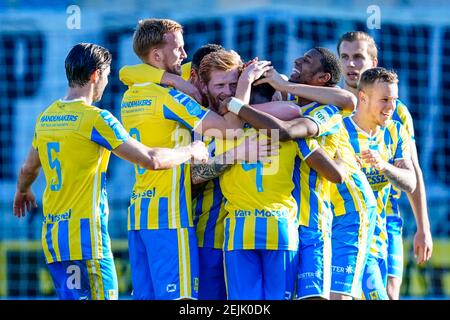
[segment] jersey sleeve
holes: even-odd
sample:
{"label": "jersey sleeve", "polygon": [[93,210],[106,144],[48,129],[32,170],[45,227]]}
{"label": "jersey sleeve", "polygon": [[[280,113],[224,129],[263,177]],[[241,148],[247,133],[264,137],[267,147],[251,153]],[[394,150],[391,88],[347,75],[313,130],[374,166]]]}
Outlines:
{"label": "jersey sleeve", "polygon": [[32,141],[32,148],[36,150],[38,149],[37,142],[37,134],[35,130]]}
{"label": "jersey sleeve", "polygon": [[332,134],[338,131],[342,120],[342,115],[340,111],[336,106],[330,105],[320,105],[305,112],[303,116],[315,122],[318,127],[318,134],[315,136],[323,136]]}
{"label": "jersey sleeve", "polygon": [[101,110],[94,121],[90,136],[90,140],[98,144],[111,151],[119,146],[128,140],[129,135],[122,125],[110,112],[106,110]]}
{"label": "jersey sleeve", "polygon": [[40,113],[38,117],[35,125],[35,129],[33,135],[32,144],[32,148],[36,150],[38,149],[37,133],[36,126],[37,128],[37,123],[39,122],[42,115],[42,113]]}
{"label": "jersey sleeve", "polygon": [[192,62],[190,62],[183,64],[181,67],[182,73],[181,77],[185,80],[189,80],[192,66]]}
{"label": "jersey sleeve", "polygon": [[314,152],[318,149],[320,148],[320,147],[316,139],[312,138],[307,138],[305,139],[299,139],[295,140],[297,144],[298,148],[298,154],[302,161],[306,160],[313,152]]}
{"label": "jersey sleeve", "polygon": [[120,69],[119,74],[120,79],[125,85],[130,86],[134,84],[141,83],[146,83],[150,82],[160,84],[162,80],[163,75],[165,71],[161,69],[156,68],[147,64],[136,64],[138,65],[125,66]]}
{"label": "jersey sleeve", "polygon": [[196,101],[186,94],[182,92],[175,89],[169,89],[168,96],[163,106],[163,115],[165,119],[176,121],[182,124],[187,128],[193,131],[201,122],[205,117],[210,110],[206,108],[197,103]]}
{"label": "jersey sleeve", "polygon": [[411,158],[410,149],[411,138],[408,132],[404,126],[399,123],[398,122],[396,127],[397,131],[397,136],[398,134],[397,144],[394,155],[393,161],[399,160],[402,159],[409,159]]}
{"label": "jersey sleeve", "polygon": [[415,135],[413,121],[412,117],[406,105],[400,101],[398,99],[397,101],[397,108],[394,114],[393,119],[399,121],[406,129],[412,140],[415,141]]}

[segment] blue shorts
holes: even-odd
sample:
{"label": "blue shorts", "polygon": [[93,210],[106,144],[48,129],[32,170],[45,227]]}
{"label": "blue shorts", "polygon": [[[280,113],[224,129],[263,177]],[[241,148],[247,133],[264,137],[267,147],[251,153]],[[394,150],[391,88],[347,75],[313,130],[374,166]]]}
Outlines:
{"label": "blue shorts", "polygon": [[376,213],[376,206],[367,211],[359,212],[358,211],[350,212],[340,216],[335,216],[333,220],[332,239],[332,267],[331,292],[347,295],[359,299],[362,297],[362,281],[364,270],[367,260],[373,235],[373,228],[370,228],[371,224],[370,219],[374,218]]}
{"label": "blue shorts", "polygon": [[403,221],[400,216],[387,216],[387,224],[388,244],[387,248],[388,252],[388,261],[387,259],[388,267],[387,272],[390,277],[402,278],[403,272],[403,248],[402,231]]}
{"label": "blue shorts", "polygon": [[198,251],[196,234],[194,228],[182,228],[180,229],[144,230],[134,230],[128,232],[130,263],[133,288],[133,298],[137,300],[163,300],[186,299],[197,299],[198,295]]}
{"label": "blue shorts", "polygon": [[285,250],[234,250],[232,251],[224,251],[226,276],[227,292],[229,300],[292,300],[295,286],[295,281],[298,262],[297,252]]}
{"label": "blue shorts", "polygon": [[118,300],[118,284],[116,271],[113,258],[105,258],[103,259],[82,260],[55,262],[46,265],[52,278],[58,298],[62,300]]}
{"label": "blue shorts", "polygon": [[331,239],[329,233],[318,229],[300,226],[299,231],[299,263],[296,295],[298,299],[318,297],[329,299],[331,279]]}
{"label": "blue shorts", "polygon": [[226,300],[227,298],[224,269],[224,262],[223,251],[222,249],[206,248],[202,247],[198,248],[199,258],[199,283],[198,300]]}
{"label": "blue shorts", "polygon": [[363,278],[363,292],[365,300],[389,300],[386,289],[387,285],[387,259],[375,257],[371,254],[369,254]]}

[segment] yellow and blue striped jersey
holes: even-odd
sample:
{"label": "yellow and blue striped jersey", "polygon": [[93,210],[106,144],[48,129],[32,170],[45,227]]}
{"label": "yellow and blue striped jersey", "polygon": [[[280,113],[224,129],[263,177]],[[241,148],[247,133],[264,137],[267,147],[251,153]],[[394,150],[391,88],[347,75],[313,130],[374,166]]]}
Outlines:
{"label": "yellow and blue striped jersey", "polygon": [[[219,249],[223,249],[224,237],[224,220],[227,213],[224,204],[224,199],[218,177],[207,182],[205,187],[193,200],[194,221],[199,247],[203,247]],[[202,136],[202,140],[207,144],[209,152],[211,158],[215,157],[216,142],[216,138],[206,137]]]}
{"label": "yellow and blue striped jersey", "polygon": [[[406,105],[399,100],[396,100],[396,107],[392,116],[392,119],[397,121],[401,123],[406,129],[411,137],[411,141],[415,141],[414,129],[412,117]],[[386,212],[387,216],[392,215],[400,216],[400,210],[398,202],[401,196],[401,190],[394,186],[392,186],[386,208]]]}
{"label": "yellow and blue striped jersey", "polygon": [[[409,149],[410,137],[405,129],[399,122],[390,120],[387,123],[385,127],[381,127],[373,136],[369,136],[366,132],[359,128],[353,120],[353,116],[344,119],[344,125],[348,133],[348,137],[356,155],[359,156],[363,150],[373,149],[378,151],[383,160],[392,164],[397,160],[406,158],[410,159]],[[371,248],[371,253],[377,256],[383,257],[386,252],[387,241],[386,222],[386,204],[391,188],[391,184],[385,175],[367,164],[363,164],[362,170],[365,174],[377,200],[377,219],[373,242]]]}
{"label": "yellow and blue striped jersey", "polygon": [[[135,65],[127,65],[121,68],[119,72],[119,76],[121,80],[125,85],[130,86],[136,83],[142,83],[151,82],[155,83],[160,84],[165,71],[161,69],[155,67],[148,64],[137,64]],[[187,80],[190,78],[191,66],[191,62],[181,65],[182,73],[181,77],[185,80]]]}
{"label": "yellow and blue striped jersey", "polygon": [[51,263],[58,261],[93,259],[112,257],[110,246],[110,241],[107,229],[107,222],[109,213],[106,189],[106,172],[111,151],[123,143],[130,137],[116,118],[108,111],[86,104],[83,99],[67,101],[61,100],[56,101],[40,114],[37,121],[32,146],[38,151],[46,181],[46,186],[43,197],[43,211],[44,217],[42,233],[42,241],[46,262]]}
{"label": "yellow and blue striped jersey", "polygon": [[318,130],[317,137],[329,135],[337,132],[341,126],[342,120],[342,115],[339,108],[333,105],[325,105],[315,102],[311,103],[301,107],[303,117],[308,118],[315,122],[318,126]]}
{"label": "yellow and blue striped jersey", "polygon": [[[293,176],[299,175],[299,156],[303,158],[309,156],[314,150],[303,148],[303,153],[299,154],[298,147],[294,141],[280,142],[279,154],[271,157],[271,163],[249,163],[235,164],[220,176],[220,186],[226,199],[225,208],[228,214],[225,220],[225,237],[224,250],[251,250],[255,249],[274,250],[298,250],[298,213],[295,189],[299,195]],[[255,129],[248,129],[238,143],[242,142],[245,137],[254,133]]]}
{"label": "yellow and blue striped jersey", "polygon": [[347,175],[344,182],[340,184],[331,184],[331,207],[335,216],[340,216],[352,212],[367,212],[369,209],[377,206],[377,202],[375,198],[374,194],[365,174],[362,171],[357,161],[355,152],[350,142],[350,137],[348,132],[342,124],[337,134],[333,135],[336,139],[330,139],[329,143],[334,143],[333,150],[338,149],[345,165]]}
{"label": "yellow and blue striped jersey", "polygon": [[[300,225],[321,230],[330,228],[332,216],[330,204],[330,182],[324,177],[320,175],[313,169],[312,170],[304,160],[299,163],[300,172],[299,181],[299,193],[298,202],[300,218],[299,223]],[[322,147],[330,157],[334,157],[336,146],[336,134],[341,126],[342,120],[342,116],[339,109],[335,106],[331,105],[324,105],[314,102],[302,107],[302,114],[311,119],[318,125],[319,131],[318,137],[306,139],[298,139],[297,142],[301,154],[303,149],[313,142],[317,144],[317,147]]]}
{"label": "yellow and blue striped jersey", "polygon": [[185,80],[191,79],[190,78],[190,76],[192,64],[193,63],[190,62],[183,64],[181,67],[182,72],[181,77]]}
{"label": "yellow and blue striped jersey", "polygon": [[[148,83],[136,83],[130,86],[123,96],[121,107],[121,115],[124,126],[133,137],[150,147],[161,147],[172,148],[189,144],[191,140],[191,133],[198,126],[209,111],[187,95],[173,88],[147,82]],[[172,169],[157,171],[151,171],[135,166],[135,174],[136,180],[130,202],[128,220],[128,230],[155,229],[173,229],[193,226],[192,215],[190,168],[189,164],[183,164]],[[132,78],[125,70],[120,76]]]}
{"label": "yellow and blue striped jersey", "polygon": [[137,83],[145,83],[149,82],[156,83],[161,83],[162,78],[165,71],[152,66],[147,64],[137,64],[135,65],[127,65],[121,68],[119,72],[119,77],[122,82],[127,86],[131,86]]}

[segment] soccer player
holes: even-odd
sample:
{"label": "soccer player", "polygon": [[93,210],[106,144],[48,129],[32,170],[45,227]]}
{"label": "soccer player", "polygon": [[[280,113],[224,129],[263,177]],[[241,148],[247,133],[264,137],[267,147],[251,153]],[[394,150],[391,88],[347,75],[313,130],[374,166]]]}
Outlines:
{"label": "soccer player", "polygon": [[[331,184],[331,207],[334,215],[333,222],[333,229],[331,233],[332,241],[332,250],[331,299],[348,299],[361,297],[362,276],[367,256],[368,240],[371,236],[374,224],[376,203],[374,196],[366,177],[361,171],[355,159],[354,151],[349,144],[343,137],[343,127],[339,125],[340,129],[327,142],[328,147],[334,150],[339,149],[346,167],[347,176],[344,182],[340,184]],[[272,83],[278,90],[306,98],[310,95],[316,95],[320,103],[335,104],[341,108],[342,115],[350,113],[354,107],[354,95],[347,91],[334,86],[328,87],[307,85],[300,77],[291,77],[290,81],[285,81],[275,70],[271,70],[266,73],[266,78],[255,83]],[[307,57],[300,57],[295,61],[294,75],[301,75],[304,67],[309,62]]]}
{"label": "soccer player", "polygon": [[349,139],[355,152],[362,160],[362,169],[366,175],[377,199],[377,221],[363,280],[363,286],[364,296],[368,299],[388,299],[386,288],[387,284],[387,242],[386,217],[386,206],[392,184],[405,192],[413,192],[416,186],[416,178],[410,155],[410,137],[404,127],[398,122],[390,119],[395,108],[398,91],[398,80],[396,74],[383,68],[372,68],[362,73],[358,88],[358,101],[357,110],[354,115],[344,119],[344,125],[347,131]]}
{"label": "soccer player", "polygon": [[[285,141],[308,137],[320,136],[320,138],[296,141],[301,151],[310,150],[304,154],[304,161],[298,162],[299,170],[297,174],[297,187],[293,192],[297,197],[299,216],[299,235],[300,239],[299,252],[300,258],[299,279],[297,291],[297,298],[329,298],[329,294],[331,263],[330,236],[332,215],[329,202],[329,181],[342,183],[346,172],[343,167],[336,168],[332,163],[327,162],[324,150],[333,158],[336,151],[329,147],[334,131],[339,127],[342,117],[337,107],[330,105],[323,105],[298,97],[304,116],[290,121],[284,121],[236,101],[228,106],[228,110],[232,111],[256,128],[278,129],[280,133],[280,140]],[[304,56],[296,60],[298,71],[294,71],[291,77],[291,81],[312,86],[331,87],[338,83],[340,76],[339,60],[329,50],[317,47],[308,51]],[[251,214],[251,209],[236,212],[245,216],[248,210]],[[276,192],[281,192],[289,186],[281,188]],[[310,146],[311,142],[318,145]],[[280,150],[288,149],[283,146]],[[234,220],[240,219],[239,215]]]}
{"label": "soccer player", "polygon": [[[219,156],[215,156],[216,142],[214,137],[210,137],[194,135],[196,139],[200,139],[208,143],[211,158],[208,164],[194,164],[191,169],[191,175],[194,191],[199,190],[193,198],[194,220],[198,238],[199,252],[199,299],[226,299],[226,293],[223,266],[223,225],[224,211],[222,202],[223,198],[217,177],[233,163],[250,158],[247,150],[244,145]],[[238,80],[243,64],[239,56],[234,52],[223,50],[221,46],[208,44],[195,52],[193,57],[190,81],[202,92],[203,100],[207,102],[208,108],[217,111],[219,102],[225,98],[235,95],[239,84]],[[161,79],[160,70],[145,64],[145,68],[132,66],[127,66],[121,69],[120,74],[128,82],[141,81],[158,83]],[[249,68],[258,75],[267,70],[267,63],[262,61]],[[259,154],[251,156],[261,159],[269,146],[259,144]],[[204,56],[208,56],[202,66],[202,80],[200,76],[200,65]],[[209,55],[212,51],[217,53]],[[155,72],[149,72],[151,68]]]}
{"label": "soccer player", "polygon": [[[190,165],[182,165],[166,172],[155,173],[136,167],[136,181],[129,209],[129,241],[134,299],[196,299],[198,291],[198,252],[196,235],[193,226],[190,176]],[[226,130],[243,128],[240,120],[233,115],[221,116],[209,109],[204,108],[186,94],[172,88],[152,83],[133,83],[125,93],[122,102],[121,116],[125,127],[131,134],[150,146],[158,144],[166,146],[174,146],[191,141],[191,131],[225,137]],[[133,47],[135,52],[144,63],[173,74],[181,75],[181,63],[186,57],[181,25],[170,19],[146,19],[139,22],[133,37]],[[147,258],[142,260],[142,254]]]}
{"label": "soccer player", "polygon": [[[128,86],[132,85],[135,83],[142,83],[151,82],[170,86],[189,95],[199,102],[202,105],[207,105],[208,102],[201,93],[201,86],[199,81],[198,70],[200,65],[201,59],[209,53],[224,49],[221,45],[215,44],[206,44],[199,48],[194,54],[191,62],[182,65],[182,76],[162,70],[145,63],[134,65],[128,65],[121,68],[119,75],[122,82]],[[190,75],[186,79],[184,74]]]}
{"label": "soccer player", "polygon": [[111,54],[104,48],[94,44],[82,43],[73,47],[66,58],[65,65],[69,88],[68,94],[62,99],[56,101],[40,114],[37,121],[32,146],[27,159],[21,169],[14,201],[14,214],[18,217],[25,216],[25,207],[30,210],[31,206],[36,207],[35,197],[30,188],[37,177],[42,165],[47,185],[43,199],[44,222],[42,232],[42,243],[47,266],[60,299],[118,299],[118,286],[107,226],[107,221],[109,213],[106,190],[106,171],[111,151],[118,156],[139,165],[148,170],[157,170],[169,168],[192,159],[207,160],[207,150],[200,142],[176,149],[148,148],[129,136],[121,124],[110,112],[94,107],[92,103],[100,100],[107,83],[110,70]]}
{"label": "soccer player", "polygon": [[[415,218],[417,229],[414,239],[414,253],[419,265],[431,259],[433,243],[427,211],[425,187],[421,168],[418,159],[414,135],[413,121],[407,107],[398,99],[391,119],[401,122],[406,128],[412,139],[411,151],[412,159],[416,174],[417,186],[414,192],[407,194]],[[365,70],[378,66],[378,51],[374,39],[366,33],[361,31],[348,32],[340,37],[337,48],[344,71],[345,89],[357,96],[357,86],[361,75]],[[388,255],[388,283],[387,288],[390,299],[399,299],[403,268],[402,219],[400,215],[398,200],[401,195],[401,191],[393,185],[388,201],[387,209]]]}

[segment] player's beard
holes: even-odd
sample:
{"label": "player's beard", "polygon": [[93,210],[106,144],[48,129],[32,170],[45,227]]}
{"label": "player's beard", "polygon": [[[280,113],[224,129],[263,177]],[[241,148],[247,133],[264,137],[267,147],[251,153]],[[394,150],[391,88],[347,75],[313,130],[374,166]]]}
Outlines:
{"label": "player's beard", "polygon": [[218,111],[220,104],[220,99],[219,101],[218,97],[215,97],[209,93],[209,90],[206,96],[208,101],[208,105],[209,109],[210,109],[216,112],[217,111]]}
{"label": "player's beard", "polygon": [[212,110],[216,112],[218,111],[220,105],[220,101],[218,97],[211,94],[208,88],[206,86],[206,92],[204,91],[203,90],[202,95],[206,101],[204,102],[207,102],[207,107]]}
{"label": "player's beard", "polygon": [[166,64],[165,70],[170,73],[180,76],[182,75],[182,72],[181,65],[173,65],[169,66]]}

